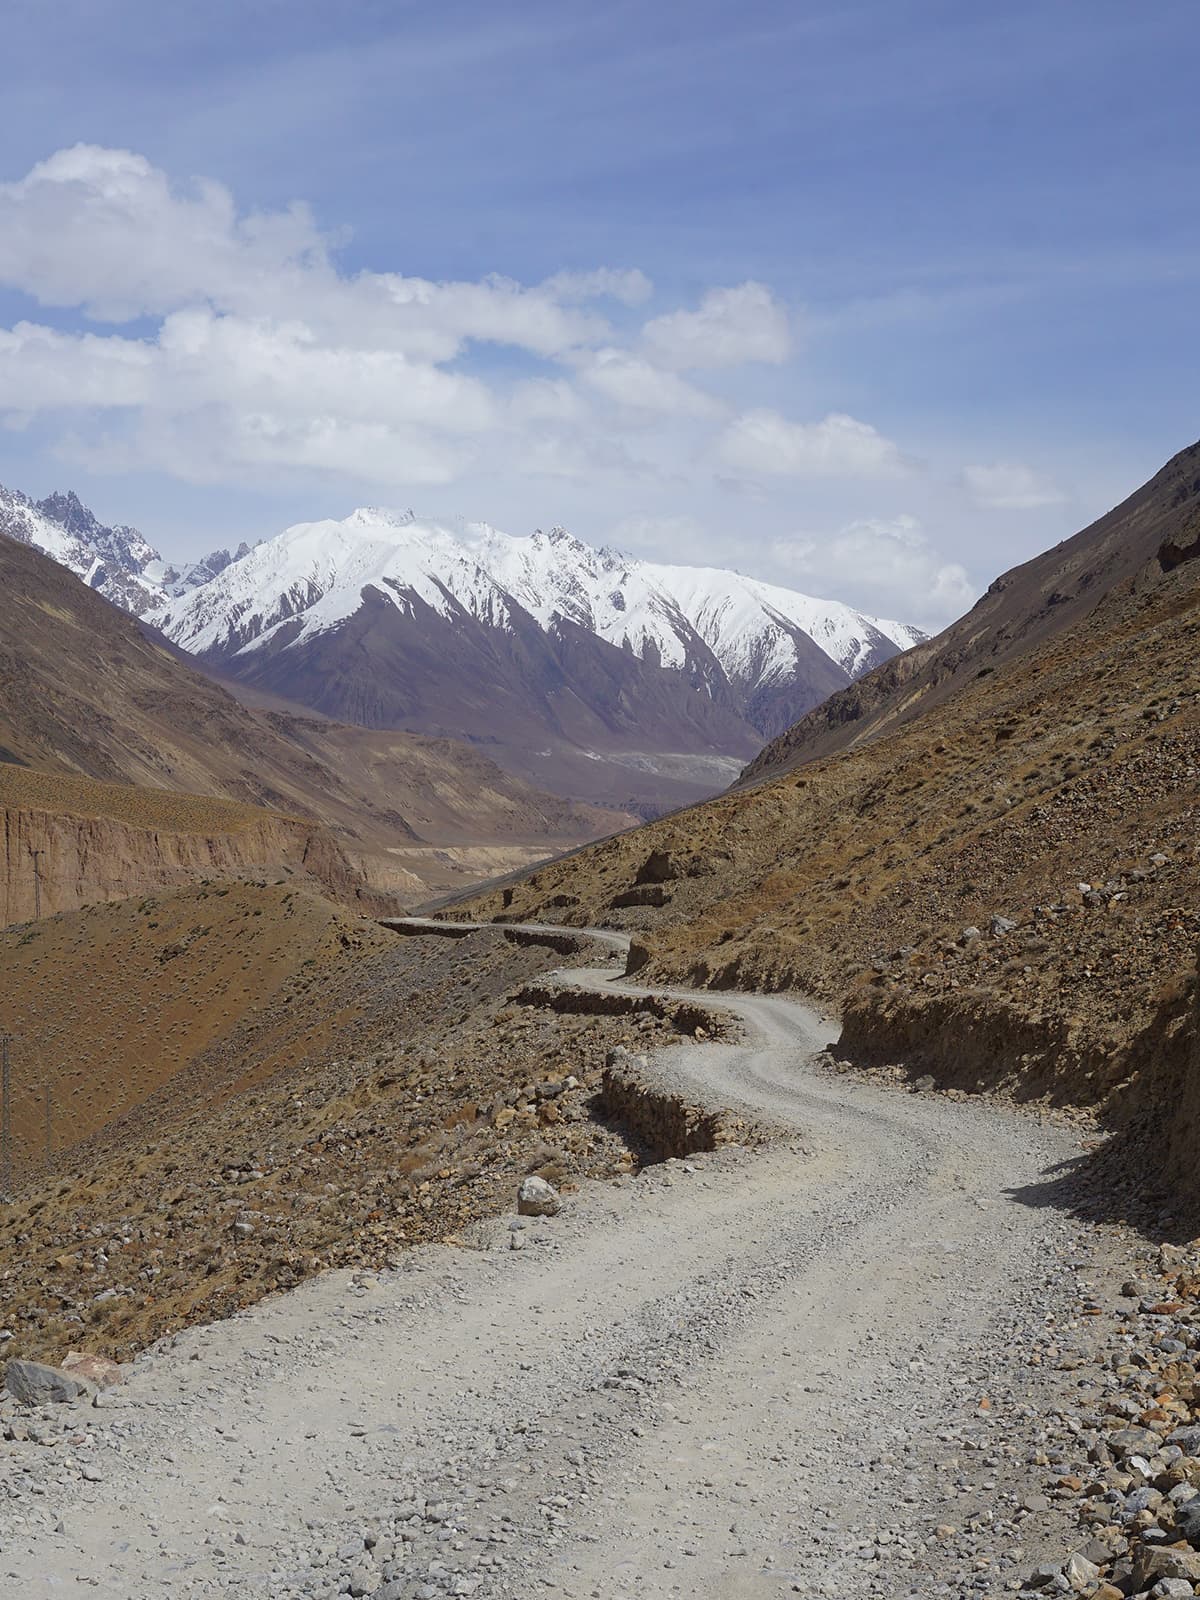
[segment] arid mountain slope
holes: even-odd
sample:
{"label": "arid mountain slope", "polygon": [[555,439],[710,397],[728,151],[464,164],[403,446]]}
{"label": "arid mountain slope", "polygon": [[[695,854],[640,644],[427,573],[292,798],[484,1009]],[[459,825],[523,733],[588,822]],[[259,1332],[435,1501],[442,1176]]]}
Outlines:
{"label": "arid mountain slope", "polygon": [[0,928],[84,906],[146,894],[212,878],[286,880],[318,890],[362,911],[394,909],[394,897],[373,888],[323,824],[208,796],[113,784],[0,763]]}
{"label": "arid mountain slope", "polygon": [[[720,987],[801,988],[845,1010],[847,1043],[872,1056],[901,1055],[973,1084],[1004,1079],[1023,1092],[1101,1100],[1140,1068],[1148,1049],[1178,1023],[1200,928],[1197,832],[1200,774],[1200,560],[1193,559],[1200,489],[1186,475],[1197,454],[1187,451],[1092,549],[1091,565],[1069,627],[1051,630],[1038,610],[1008,616],[1003,632],[1026,642],[958,673],[953,684],[935,683],[918,715],[899,711],[861,743],[591,849],[461,907],[463,914],[587,922],[601,919],[645,930],[640,955],[652,974]],[[1135,551],[1129,529],[1146,520]]]}
{"label": "arid mountain slope", "polygon": [[944,701],[975,676],[987,674],[1065,632],[1087,616],[1111,589],[1149,568],[1151,577],[1196,553],[1200,533],[1200,447],[1198,443],[1178,453],[1155,477],[1106,515],[1076,535],[996,579],[970,612],[943,632],[888,661],[823,702],[768,745],[748,767],[742,781],[749,782],[787,770],[809,760],[858,746]]}
{"label": "arid mountain slope", "polygon": [[[377,888],[413,903],[440,889],[548,854],[621,825],[629,819],[539,794],[464,746],[399,734],[376,735],[306,717],[248,709],[60,566],[33,548],[0,537],[0,762],[160,790],[214,796],[324,823]],[[501,855],[476,867],[432,854],[440,846],[498,849]],[[43,788],[40,809],[53,809]]]}
{"label": "arid mountain slope", "polygon": [[[466,940],[403,938],[290,885],[212,884],[46,918],[30,928],[0,931],[0,1030],[12,1034],[15,1199],[0,1205],[0,1246],[7,1268],[0,1290],[0,1326],[15,1336],[7,1352],[59,1357],[78,1344],[121,1358],[185,1324],[216,1319],[330,1265],[383,1264],[407,1244],[452,1236],[471,1219],[510,1207],[519,1180],[534,1171],[563,1186],[582,1175],[627,1171],[635,1158],[625,1141],[589,1112],[609,1045],[650,1045],[679,1036],[671,1019],[632,1009],[620,1016],[567,1016],[520,996],[526,984],[565,959],[560,951],[517,945],[489,929]],[[50,1162],[45,1151],[46,1091],[50,1103]]]}

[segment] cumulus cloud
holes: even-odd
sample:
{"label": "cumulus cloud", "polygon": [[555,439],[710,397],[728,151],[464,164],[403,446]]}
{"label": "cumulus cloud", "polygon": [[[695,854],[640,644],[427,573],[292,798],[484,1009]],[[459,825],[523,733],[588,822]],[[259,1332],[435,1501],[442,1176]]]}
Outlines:
{"label": "cumulus cloud", "polygon": [[968,465],[963,470],[963,481],[976,503],[985,507],[1008,509],[1031,509],[1060,503],[1066,498],[1062,493],[1028,466],[1013,462],[998,462],[988,465]]}
{"label": "cumulus cloud", "polygon": [[490,274],[471,281],[437,281],[400,271],[347,271],[342,239],[323,231],[305,204],[247,212],[224,185],[204,178],[179,181],[135,152],[83,144],[58,152],[0,188],[0,284],[56,312],[0,329],[0,426],[49,418],[60,448],[96,468],[161,470],[187,480],[245,482],[298,469],[394,488],[527,473],[550,478],[669,485],[672,494],[714,487],[714,468],[750,495],[791,476],[862,477],[897,470],[898,448],[867,424],[839,414],[805,425],[764,409],[735,416],[725,398],[694,380],[697,373],[786,360],[791,348],[790,316],[764,284],[710,288],[694,306],[664,309],[644,322],[628,310],[646,303],[655,288],[640,269],[612,266],[558,272],[533,285]]}
{"label": "cumulus cloud", "polygon": [[333,242],[319,232],[306,206],[239,216],[232,194],[220,184],[201,179],[183,193],[141,155],[79,144],[40,163],[22,180],[0,185],[0,283],[25,291],[44,306],[79,306],[91,320],[117,323],[205,304],[222,314],[303,320],[315,334],[351,346],[398,349],[415,358],[443,362],[460,354],[467,340],[495,342],[550,356],[609,337],[605,319],[573,303],[601,293],[639,292],[643,276],[602,269],[588,290],[580,275],[564,275],[561,295],[552,283],[530,288],[495,274],[474,282],[436,282],[396,273],[338,274],[332,255]]}
{"label": "cumulus cloud", "polygon": [[81,306],[94,320],[120,322],[142,315],[160,315],[200,298],[228,304],[242,298],[257,279],[261,289],[298,270],[318,274],[328,267],[326,248],[306,208],[299,206],[271,215],[237,216],[231,194],[219,184],[200,180],[185,194],[174,192],[166,175],[138,154],[81,144],[53,155],[19,181],[0,184],[0,282],[25,290],[45,306]]}
{"label": "cumulus cloud", "polygon": [[899,448],[870,425],[845,414],[833,413],[816,423],[793,423],[774,410],[760,409],[745,413],[732,421],[718,443],[719,454],[726,463],[747,473],[807,477],[831,476],[872,477],[897,473],[904,468]]}
{"label": "cumulus cloud", "polygon": [[154,392],[152,348],[141,341],[87,334],[74,335],[21,321],[10,330],[0,328],[0,409],[24,414],[77,407],[122,408],[149,404]]}
{"label": "cumulus cloud", "polygon": [[807,581],[840,598],[851,598],[870,612],[889,607],[897,620],[913,622],[934,632],[967,611],[979,594],[961,563],[946,560],[935,548],[914,517],[902,515],[890,520],[866,519],[854,522],[825,538],[806,535],[773,541],[771,553],[779,568],[802,587]]}
{"label": "cumulus cloud", "polygon": [[617,405],[638,412],[704,418],[721,416],[725,408],[718,400],[670,371],[665,371],[638,357],[616,348],[605,348],[594,353],[581,368],[581,381],[598,394]]}
{"label": "cumulus cloud", "polygon": [[648,355],[659,365],[677,369],[729,367],[749,362],[782,363],[791,352],[791,333],[788,314],[765,285],[749,281],[740,286],[709,290],[696,311],[677,310],[649,320],[643,330],[643,343]]}

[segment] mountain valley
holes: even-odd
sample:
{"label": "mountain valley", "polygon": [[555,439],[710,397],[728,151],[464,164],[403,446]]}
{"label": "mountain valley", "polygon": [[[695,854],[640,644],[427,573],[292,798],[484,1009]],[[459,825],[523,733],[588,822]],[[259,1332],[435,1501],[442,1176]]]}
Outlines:
{"label": "mountain valley", "polygon": [[[32,914],[40,890],[49,910],[185,882],[236,862],[256,876],[323,863],[318,875],[329,891],[381,907],[415,903],[496,870],[518,866],[628,824],[633,818],[541,794],[467,747],[450,741],[342,726],[307,711],[247,706],[38,549],[0,537],[0,798],[6,812],[5,901],[9,921]],[[114,832],[97,848],[97,818]],[[262,848],[246,853],[252,823]],[[165,832],[185,842],[162,851]]]}
{"label": "mountain valley", "polygon": [[[79,1348],[122,1363],[93,1423],[60,1444],[51,1413],[0,1401],[0,1489],[23,1517],[8,1560],[33,1595],[49,1552],[62,1575],[104,1569],[114,1596],[185,1581],[197,1595],[449,1595],[735,1594],[806,1585],[811,1593],[1147,1596],[1164,1573],[1189,1573],[1196,1420],[1196,1188],[1200,739],[1200,445],[1096,524],[995,584],[961,623],[865,671],[772,740],[725,794],[525,869],[469,836],[480,808],[543,834],[629,819],[532,794],[461,744],[333,722],[281,700],[271,682],[199,678],[183,656],[25,545],[0,545],[20,647],[5,660],[0,791],[19,842],[40,804],[91,825],[142,827],[189,875],[100,905],[48,898],[49,914],[0,932],[0,1029],[14,1038],[16,1193],[0,1214],[8,1258],[0,1315],[11,1355],[61,1363]],[[517,868],[423,920],[383,918],[371,845],[414,873],[459,828],[464,872]],[[112,1543],[113,1506],[132,1496],[168,1535]],[[173,842],[201,824],[206,868]],[[241,1541],[190,1515],[200,1495]],[[271,847],[214,846],[226,840],[274,827]],[[101,639],[85,674],[74,632]],[[232,1460],[237,1502],[216,1498]],[[63,1514],[81,1470],[87,1503]]]}
{"label": "mountain valley", "polygon": [[762,744],[835,690],[924,637],[919,630],[726,571],[659,565],[588,547],[559,527],[514,539],[482,523],[436,524],[402,513],[362,508],[344,520],[295,525],[276,537],[170,567],[134,528],[104,526],[69,492],[37,501],[0,489],[0,532],[50,555],[115,604],[148,621],[213,673],[350,724],[466,740],[507,770],[562,795],[647,816],[727,787]]}
{"label": "mountain valley", "polygon": [[[1124,1126],[1181,1094],[1192,1047],[1200,867],[1200,688],[1195,677],[1200,625],[1200,446],[1191,446],[1107,517],[1028,565],[1001,577],[962,622],[844,690],[768,747],[727,795],[603,843],[464,904],[462,915],[619,926],[634,933],[633,967],[647,978],[712,988],[798,989],[842,1011],[846,1052],[880,1064],[902,1059],[948,1083],[1095,1106]],[[1191,1121],[1165,1122],[1156,1135],[1167,1172],[1191,1187]]]}

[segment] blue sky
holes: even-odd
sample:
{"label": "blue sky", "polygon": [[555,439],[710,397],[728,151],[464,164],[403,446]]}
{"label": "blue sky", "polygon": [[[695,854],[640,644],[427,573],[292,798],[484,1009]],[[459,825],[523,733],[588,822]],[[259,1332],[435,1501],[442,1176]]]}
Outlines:
{"label": "blue sky", "polygon": [[1200,432],[1194,375],[1200,250],[1188,4],[1058,3],[673,4],[255,3],[188,8],[67,2],[6,7],[6,103],[0,206],[0,481],[36,494],[71,483],[109,519],[134,521],[169,554],[186,554],[370,501],[489,520],[514,533],[556,522],[659,558],[720,563],[929,623],[945,621],[995,574],[1101,513]]}

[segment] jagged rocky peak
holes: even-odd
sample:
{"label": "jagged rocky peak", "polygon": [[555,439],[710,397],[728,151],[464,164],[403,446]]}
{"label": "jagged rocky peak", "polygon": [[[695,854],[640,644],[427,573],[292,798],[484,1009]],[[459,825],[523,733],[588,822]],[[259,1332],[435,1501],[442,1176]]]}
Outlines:
{"label": "jagged rocky peak", "polygon": [[252,546],[244,540],[233,554],[226,548],[218,548],[197,562],[167,563],[136,528],[123,524],[105,525],[73,490],[55,491],[37,502],[20,492],[0,486],[0,533],[42,550],[122,609],[141,616],[213,578],[250,553]]}
{"label": "jagged rocky peak", "polygon": [[77,534],[88,534],[98,531],[100,526],[93,512],[81,502],[73,489],[65,492],[55,492],[36,503],[36,508],[52,520],[57,522],[69,532]]}

